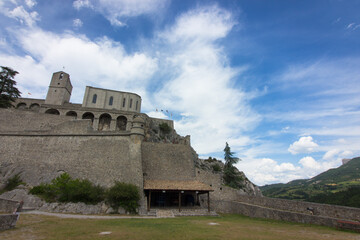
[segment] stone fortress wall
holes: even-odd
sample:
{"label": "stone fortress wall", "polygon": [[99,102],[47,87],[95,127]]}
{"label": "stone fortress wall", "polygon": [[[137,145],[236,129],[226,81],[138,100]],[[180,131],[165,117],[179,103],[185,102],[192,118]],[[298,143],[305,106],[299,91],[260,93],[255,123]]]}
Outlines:
{"label": "stone fortress wall", "polygon": [[196,161],[197,155],[193,149],[188,145],[176,144],[160,143],[142,142],[142,148],[143,170],[145,180],[149,179],[164,180],[179,180],[183,181],[195,179],[195,167],[194,162]]}
{"label": "stone fortress wall", "polygon": [[225,213],[239,214],[251,217],[277,220],[300,223],[321,225],[326,226],[344,229],[347,229],[360,232],[360,209],[354,208],[306,202],[291,200],[267,198],[268,197],[250,196],[239,196],[236,201],[221,200],[221,201],[214,200],[213,203],[212,208],[217,211]]}

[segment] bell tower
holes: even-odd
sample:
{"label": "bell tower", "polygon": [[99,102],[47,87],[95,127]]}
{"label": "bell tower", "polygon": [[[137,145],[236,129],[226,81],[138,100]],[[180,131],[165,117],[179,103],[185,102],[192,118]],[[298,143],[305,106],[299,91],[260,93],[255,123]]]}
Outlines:
{"label": "bell tower", "polygon": [[53,74],[48,91],[45,101],[45,104],[58,105],[62,105],[69,102],[72,90],[72,85],[70,79],[70,75],[62,71],[54,73]]}

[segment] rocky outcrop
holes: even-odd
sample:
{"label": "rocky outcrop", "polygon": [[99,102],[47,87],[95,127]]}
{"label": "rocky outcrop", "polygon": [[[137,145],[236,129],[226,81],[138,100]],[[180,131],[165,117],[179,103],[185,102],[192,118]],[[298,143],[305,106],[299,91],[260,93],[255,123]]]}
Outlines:
{"label": "rocky outcrop", "polygon": [[[222,190],[225,188],[234,191],[238,194],[243,195],[258,196],[262,196],[261,190],[247,178],[244,172],[240,171],[236,169],[238,175],[241,180],[239,184],[239,189],[230,188],[226,186],[223,179],[223,175],[224,163],[214,158],[207,159],[198,159],[195,164],[196,168],[200,169],[206,173],[208,179],[212,175],[216,183],[213,181],[211,185],[216,185]],[[215,191],[218,189],[214,189]],[[199,170],[198,173],[199,175]]]}
{"label": "rocky outcrop", "polygon": [[34,195],[29,194],[27,189],[23,188],[19,189],[15,189],[11,191],[3,193],[0,197],[6,199],[20,201],[24,201],[23,210],[36,210],[48,212],[65,213],[90,214],[110,214],[114,213],[119,214],[126,214],[125,210],[121,208],[117,211],[116,211],[105,203],[101,202],[95,205],[82,203],[60,203],[56,202],[52,203],[48,203],[44,201],[38,197]]}

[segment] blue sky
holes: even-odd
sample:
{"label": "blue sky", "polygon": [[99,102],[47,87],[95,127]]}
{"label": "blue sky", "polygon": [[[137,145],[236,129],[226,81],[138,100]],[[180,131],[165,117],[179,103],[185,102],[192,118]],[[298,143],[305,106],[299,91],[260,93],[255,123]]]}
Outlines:
{"label": "blue sky", "polygon": [[[341,159],[360,156],[360,1],[355,0],[279,1],[243,1],[99,0],[38,1],[34,0],[0,0],[0,65],[11,67],[21,73],[16,78],[23,97],[44,98],[52,73],[63,69],[70,74],[74,87],[71,102],[81,103],[86,85],[124,91],[136,92],[142,96],[142,112],[154,117],[174,119],[176,131],[182,135],[191,135],[192,146],[203,159],[210,156],[222,159],[225,142],[229,142],[231,148],[242,160],[237,166],[256,184],[261,185],[310,177],[341,164]],[[155,110],[168,110],[172,115]]]}

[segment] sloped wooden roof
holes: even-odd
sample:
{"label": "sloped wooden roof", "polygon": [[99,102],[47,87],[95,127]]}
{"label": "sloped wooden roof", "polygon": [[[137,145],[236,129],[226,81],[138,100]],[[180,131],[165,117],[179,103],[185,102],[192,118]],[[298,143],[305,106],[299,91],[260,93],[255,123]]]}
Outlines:
{"label": "sloped wooden roof", "polygon": [[214,191],[210,186],[205,184],[198,181],[179,181],[159,180],[145,180],[144,183],[144,190],[171,190],[192,191]]}

